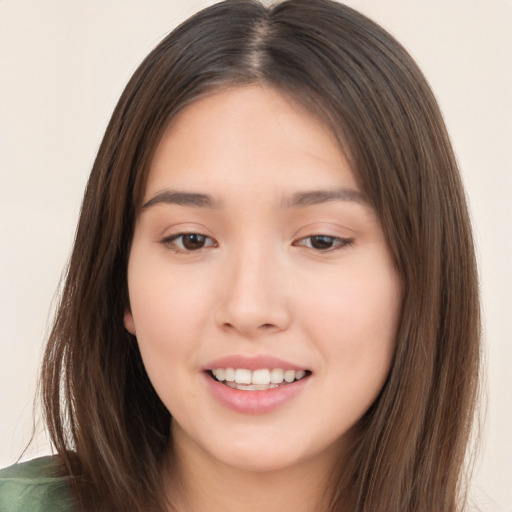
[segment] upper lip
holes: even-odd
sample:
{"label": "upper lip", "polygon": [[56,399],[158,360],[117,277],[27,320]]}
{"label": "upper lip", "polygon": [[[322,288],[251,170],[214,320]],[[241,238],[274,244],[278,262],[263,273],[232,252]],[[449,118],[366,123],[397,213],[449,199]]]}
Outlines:
{"label": "upper lip", "polygon": [[307,370],[307,368],[270,355],[229,355],[214,360],[205,365],[204,370],[211,370],[219,368],[226,368],[245,369],[253,371],[260,369],[270,369],[279,368],[285,370],[293,370],[297,371],[302,370]]}

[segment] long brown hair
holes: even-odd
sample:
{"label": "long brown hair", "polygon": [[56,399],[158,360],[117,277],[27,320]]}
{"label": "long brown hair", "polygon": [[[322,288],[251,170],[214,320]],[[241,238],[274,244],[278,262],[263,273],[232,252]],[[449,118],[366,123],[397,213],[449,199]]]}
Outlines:
{"label": "long brown hair", "polygon": [[347,6],[328,0],[287,0],[268,8],[252,0],[229,0],[203,10],[178,27],[149,54],[129,82],[111,118],[88,182],[60,305],[47,346],[42,371],[42,394],[50,436],[69,474],[76,497],[84,509],[135,511],[165,509],[160,470],[172,447],[170,414],[158,398],[145,372],[135,338],[124,330],[123,314],[127,305],[127,262],[134,225],[152,154],[166,125],[179,109],[213,87],[262,82],[293,96],[333,128],[359,182],[379,216],[404,289],[403,309],[391,371],[378,399],[361,420],[358,439],[333,484],[330,512],[343,510],[349,499],[353,512],[455,512],[463,509],[462,468],[475,405],[479,367],[479,310],[477,276],[470,224],[459,172],[439,108],[425,78],[402,46],[379,26]]}

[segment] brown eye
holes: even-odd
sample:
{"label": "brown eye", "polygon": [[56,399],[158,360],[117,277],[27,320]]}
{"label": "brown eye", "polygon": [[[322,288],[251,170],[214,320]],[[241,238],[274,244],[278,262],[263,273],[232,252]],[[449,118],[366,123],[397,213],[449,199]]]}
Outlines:
{"label": "brown eye", "polygon": [[183,252],[200,250],[206,247],[211,247],[216,245],[214,241],[208,236],[197,233],[181,233],[164,240],[164,244],[174,247],[177,251],[181,251]]}
{"label": "brown eye", "polygon": [[206,241],[206,237],[202,235],[198,234],[187,234],[182,236],[182,243],[185,249],[190,250],[195,250],[200,249],[204,246]]}
{"label": "brown eye", "polygon": [[336,239],[333,237],[320,235],[318,236],[314,236],[310,237],[310,243],[312,248],[320,250],[326,250],[331,248],[334,246]]}
{"label": "brown eye", "polygon": [[351,245],[354,241],[351,239],[345,239],[333,236],[323,235],[311,235],[313,236],[306,237],[296,242],[295,245],[306,247],[320,251],[325,251],[325,252],[336,249]]}

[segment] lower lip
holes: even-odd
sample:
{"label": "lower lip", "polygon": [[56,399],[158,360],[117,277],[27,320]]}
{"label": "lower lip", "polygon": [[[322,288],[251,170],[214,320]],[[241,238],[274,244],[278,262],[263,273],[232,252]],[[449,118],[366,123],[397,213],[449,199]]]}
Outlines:
{"label": "lower lip", "polygon": [[274,410],[284,405],[298,395],[304,388],[310,376],[307,376],[297,381],[270,389],[266,390],[250,391],[231,388],[214,379],[208,373],[204,373],[205,377],[209,389],[218,402],[224,406],[238,413],[251,414],[263,414]]}

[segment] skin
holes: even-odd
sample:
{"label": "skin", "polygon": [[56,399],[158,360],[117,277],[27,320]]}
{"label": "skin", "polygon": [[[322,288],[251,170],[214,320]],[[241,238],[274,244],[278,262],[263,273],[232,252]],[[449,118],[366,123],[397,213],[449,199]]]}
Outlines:
{"label": "skin", "polygon": [[[390,368],[403,295],[378,218],[366,200],[340,148],[326,126],[291,99],[272,88],[256,85],[219,90],[187,106],[170,122],[152,160],[142,208],[136,223],[128,270],[130,309],[125,315],[126,328],[136,335],[147,372],[160,398],[172,414],[176,477],[181,486],[171,489],[178,509],[198,511],[265,510],[317,510],[325,493],[325,480],[348,446],[359,421],[380,392]],[[275,356],[312,372],[299,393],[278,408],[262,414],[246,414],[230,410],[214,398],[206,384],[204,366],[216,358],[233,355],[263,355]],[[174,204],[171,194],[177,191],[210,196],[210,204],[196,198],[194,204]],[[191,250],[186,250],[180,233],[196,233],[206,236]],[[323,196],[317,194],[297,202],[297,193],[327,191]]]}

